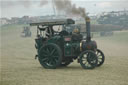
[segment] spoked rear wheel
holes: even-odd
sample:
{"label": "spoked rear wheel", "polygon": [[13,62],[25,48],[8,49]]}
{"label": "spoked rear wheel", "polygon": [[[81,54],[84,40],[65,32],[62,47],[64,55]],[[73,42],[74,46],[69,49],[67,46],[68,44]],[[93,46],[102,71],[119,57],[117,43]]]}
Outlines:
{"label": "spoked rear wheel", "polygon": [[98,58],[97,60],[97,55],[95,54],[96,53],[90,50],[89,50],[82,52],[80,55],[80,62],[81,66],[85,69],[92,69],[96,67],[97,66]]}
{"label": "spoked rear wheel", "polygon": [[97,58],[98,56],[98,61],[97,66],[100,66],[104,63],[105,57],[102,51],[98,49],[96,51]]}
{"label": "spoked rear wheel", "polygon": [[51,44],[47,44],[40,49],[39,54],[39,61],[41,65],[45,68],[50,69],[54,69],[60,65],[62,60],[62,53],[60,47],[58,45],[50,43]]}

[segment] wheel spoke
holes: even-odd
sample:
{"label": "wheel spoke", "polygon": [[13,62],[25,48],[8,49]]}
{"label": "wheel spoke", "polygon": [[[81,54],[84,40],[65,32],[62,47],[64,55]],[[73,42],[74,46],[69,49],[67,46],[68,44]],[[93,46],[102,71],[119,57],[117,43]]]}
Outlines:
{"label": "wheel spoke", "polygon": [[88,63],[88,67],[91,67],[92,65]]}
{"label": "wheel spoke", "polygon": [[88,57],[90,57],[91,56],[89,52],[87,56]]}
{"label": "wheel spoke", "polygon": [[87,63],[89,62],[85,63],[85,64],[88,68],[89,63]]}
{"label": "wheel spoke", "polygon": [[99,58],[97,59],[101,59],[103,58]]}
{"label": "wheel spoke", "polygon": [[49,48],[48,50],[48,46],[46,49],[47,53],[50,53]]}
{"label": "wheel spoke", "polygon": [[83,57],[87,57],[88,54],[83,54]]}
{"label": "wheel spoke", "polygon": [[95,54],[98,55],[100,53],[98,52]]}
{"label": "wheel spoke", "polygon": [[43,50],[42,53],[48,54],[47,51]]}
{"label": "wheel spoke", "polygon": [[56,61],[54,60],[52,62],[54,66],[56,63]]}
{"label": "wheel spoke", "polygon": [[47,61],[47,64],[49,64],[50,60],[49,58]]}
{"label": "wheel spoke", "polygon": [[53,55],[55,53],[56,49],[52,49],[51,55],[52,54]]}
{"label": "wheel spoke", "polygon": [[100,60],[99,58],[98,61],[102,62],[101,58]]}
{"label": "wheel spoke", "polygon": [[87,57],[83,57],[82,60],[83,61],[87,61]]}
{"label": "wheel spoke", "polygon": [[58,56],[58,53],[56,52],[55,51],[53,55],[55,56]]}
{"label": "wheel spoke", "polygon": [[44,62],[48,60],[48,59],[49,58],[45,58],[41,60]]}
{"label": "wheel spoke", "polygon": [[87,61],[87,59],[82,59],[82,61]]}
{"label": "wheel spoke", "polygon": [[53,55],[52,57],[54,58],[58,58],[58,56]]}
{"label": "wheel spoke", "polygon": [[89,63],[86,61],[84,62],[82,63],[84,64]]}
{"label": "wheel spoke", "polygon": [[52,65],[52,60],[51,61],[50,59],[49,64]]}
{"label": "wheel spoke", "polygon": [[98,57],[103,55],[100,54],[96,56],[98,56]]}
{"label": "wheel spoke", "polygon": [[43,57],[48,57],[48,55],[44,54],[43,53]]}
{"label": "wheel spoke", "polygon": [[54,58],[55,62],[59,62],[57,61],[59,60],[55,59]]}

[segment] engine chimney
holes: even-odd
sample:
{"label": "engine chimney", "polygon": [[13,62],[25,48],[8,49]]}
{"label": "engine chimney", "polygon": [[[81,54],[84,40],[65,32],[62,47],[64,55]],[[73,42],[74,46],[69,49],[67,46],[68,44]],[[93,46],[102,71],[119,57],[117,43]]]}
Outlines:
{"label": "engine chimney", "polygon": [[86,23],[86,29],[87,37],[86,38],[87,42],[91,40],[90,29],[90,19],[87,15],[85,19]]}

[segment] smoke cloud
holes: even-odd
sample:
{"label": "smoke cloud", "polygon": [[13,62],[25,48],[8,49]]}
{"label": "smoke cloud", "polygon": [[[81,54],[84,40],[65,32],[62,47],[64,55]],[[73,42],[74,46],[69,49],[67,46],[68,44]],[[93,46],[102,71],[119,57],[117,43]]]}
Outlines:
{"label": "smoke cloud", "polygon": [[[76,4],[74,4],[70,1],[72,0],[51,0],[53,5],[54,5],[57,11],[61,12],[65,12],[66,14],[80,16],[85,17],[85,8],[80,7],[76,7]],[[24,0],[26,1],[22,0],[24,1],[18,0],[14,1],[14,0],[10,1],[1,1],[1,7],[4,8],[8,8],[14,6],[20,6],[18,5],[25,7],[25,8],[29,8],[36,2],[33,0]],[[37,4],[41,7],[48,4],[50,1],[48,0],[39,0],[38,3],[40,4]]]}
{"label": "smoke cloud", "polygon": [[71,0],[55,0],[53,1],[55,5],[57,10],[59,11],[63,11],[67,13],[68,14],[77,15],[81,15],[79,16],[85,17],[86,16],[85,13],[85,8],[79,7],[77,8],[75,4],[72,4]]}

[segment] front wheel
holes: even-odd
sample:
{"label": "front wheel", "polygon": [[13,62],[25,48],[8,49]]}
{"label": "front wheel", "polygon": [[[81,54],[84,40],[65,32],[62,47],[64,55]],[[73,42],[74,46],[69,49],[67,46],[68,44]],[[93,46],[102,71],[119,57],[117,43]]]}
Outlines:
{"label": "front wheel", "polygon": [[98,49],[96,51],[97,58],[98,56],[98,61],[97,66],[101,66],[104,62],[105,61],[105,57],[102,51]]}
{"label": "front wheel", "polygon": [[97,66],[98,58],[97,60],[97,55],[95,54],[96,53],[90,50],[89,50],[82,52],[80,55],[80,62],[81,66],[85,69],[92,69],[96,67]]}

